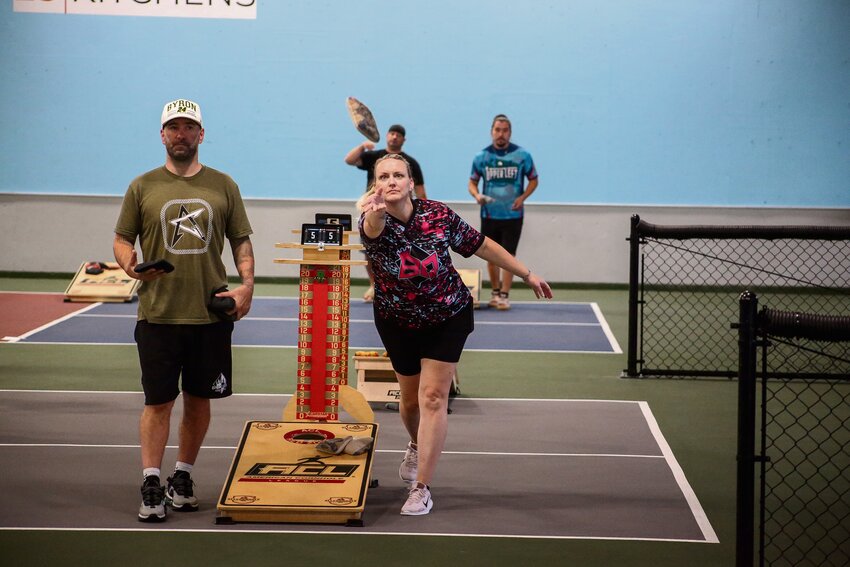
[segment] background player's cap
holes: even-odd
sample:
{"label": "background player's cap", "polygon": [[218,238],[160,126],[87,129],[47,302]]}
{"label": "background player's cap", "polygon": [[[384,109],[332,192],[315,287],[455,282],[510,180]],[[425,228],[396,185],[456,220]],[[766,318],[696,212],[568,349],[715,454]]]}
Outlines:
{"label": "background player's cap", "polygon": [[405,129],[402,125],[398,124],[394,124],[389,127],[388,132],[395,132],[401,134],[402,137],[406,137],[406,133]]}
{"label": "background player's cap", "polygon": [[201,126],[203,126],[200,106],[196,103],[192,101],[184,99],[178,99],[173,101],[166,103],[163,109],[161,117],[161,125],[163,126],[168,122],[173,119],[182,117],[190,119],[196,122]]}

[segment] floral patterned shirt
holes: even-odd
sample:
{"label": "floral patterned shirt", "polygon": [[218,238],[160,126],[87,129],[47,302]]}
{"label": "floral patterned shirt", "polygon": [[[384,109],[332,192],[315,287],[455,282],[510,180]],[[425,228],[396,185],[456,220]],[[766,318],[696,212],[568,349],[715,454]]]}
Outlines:
{"label": "floral patterned shirt", "polygon": [[409,221],[404,223],[387,213],[384,231],[375,239],[368,238],[363,231],[364,216],[360,218],[359,225],[361,241],[371,262],[375,281],[374,311],[376,317],[395,322],[398,326],[408,328],[423,328],[433,326],[460,312],[471,300],[471,295],[452,263],[450,249],[466,258],[475,253],[484,242],[484,236],[443,203],[429,200],[413,200],[414,211]]}

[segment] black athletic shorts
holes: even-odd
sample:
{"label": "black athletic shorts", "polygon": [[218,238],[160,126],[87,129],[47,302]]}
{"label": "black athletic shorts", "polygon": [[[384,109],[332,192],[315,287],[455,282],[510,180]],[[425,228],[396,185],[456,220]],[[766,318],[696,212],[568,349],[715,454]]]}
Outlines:
{"label": "black athletic shorts", "polygon": [[459,312],[459,313],[435,326],[419,329],[401,328],[391,321],[375,317],[376,327],[395,371],[404,376],[411,376],[421,373],[421,360],[425,358],[445,362],[457,363],[459,360],[468,336],[474,329],[474,322],[472,301]]}
{"label": "black athletic shorts", "polygon": [[145,395],[145,405],[159,405],[176,399],[181,389],[191,395],[203,398],[222,398],[232,395],[232,372],[231,339],[234,322],[224,321],[201,325],[155,324],[142,320],[137,322],[134,335],[137,345],[142,373],[141,381]]}
{"label": "black athletic shorts", "polygon": [[515,255],[519,244],[523,223],[523,217],[516,219],[509,219],[501,220],[486,218],[482,218],[481,233],[485,236],[490,238],[507,250],[510,254]]}

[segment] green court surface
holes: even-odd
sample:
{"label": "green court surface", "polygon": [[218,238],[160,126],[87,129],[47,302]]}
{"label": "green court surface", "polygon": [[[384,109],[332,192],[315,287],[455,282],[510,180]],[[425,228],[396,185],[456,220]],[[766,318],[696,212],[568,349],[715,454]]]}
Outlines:
{"label": "green court surface", "polygon": [[[163,562],[173,565],[262,565],[295,564],[348,566],[363,565],[538,565],[692,567],[734,565],[737,382],[724,379],[678,380],[620,378],[626,365],[625,354],[556,354],[473,352],[464,354],[459,367],[462,396],[480,398],[542,398],[646,401],[717,534],[720,543],[522,538],[418,536],[413,521],[409,535],[358,534],[356,527],[344,534],[264,533],[215,533],[215,526],[204,532],[169,531],[167,522],[159,530],[113,531],[0,530],[0,549],[7,565],[145,565]],[[89,346],[26,344],[0,344],[0,389],[139,391],[137,353],[133,346]],[[240,347],[233,349],[237,391],[241,393],[293,393],[295,384],[295,350]],[[625,289],[566,288],[554,290],[557,301],[596,301],[620,344],[626,345],[627,293]],[[64,292],[66,279],[0,278],[0,291]],[[134,479],[115,478],[115,471],[98,471],[94,462],[91,491],[85,498],[97,498],[97,482],[136,484]],[[295,284],[258,284],[256,296],[296,296]],[[512,299],[532,299],[529,289],[515,289]],[[352,288],[352,297],[360,297],[363,287]],[[138,415],[127,415],[127,420],[138,421]],[[563,478],[566,491],[571,479]]]}

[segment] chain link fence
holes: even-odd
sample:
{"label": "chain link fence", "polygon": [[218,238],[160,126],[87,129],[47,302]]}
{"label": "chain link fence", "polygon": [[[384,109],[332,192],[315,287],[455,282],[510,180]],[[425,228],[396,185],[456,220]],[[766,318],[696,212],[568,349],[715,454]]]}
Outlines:
{"label": "chain link fence", "polygon": [[[755,316],[757,298],[744,295],[741,300],[739,384],[738,567],[751,566],[756,559],[759,566],[850,566],[850,316],[830,316],[764,309]],[[756,465],[758,469],[758,526],[754,531],[755,481]],[[756,382],[760,376],[761,386],[757,393]]]}
{"label": "chain link fence", "polygon": [[741,289],[749,289],[779,309],[825,314],[850,313],[850,227],[774,226],[663,226],[647,223],[635,215],[632,219],[630,238],[629,330],[626,375],[630,377],[657,376],[736,376],[738,354],[735,335],[728,330],[737,317],[737,298]]}

